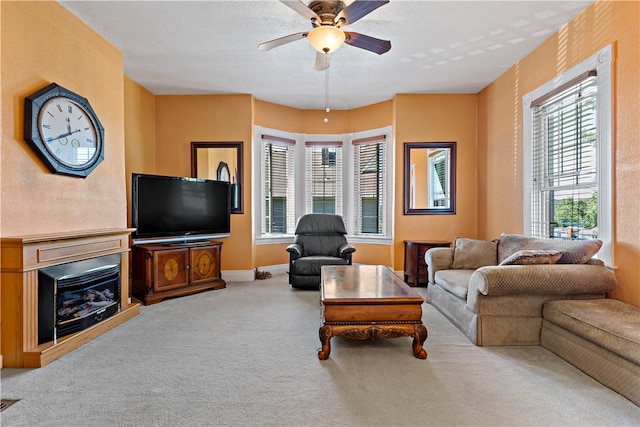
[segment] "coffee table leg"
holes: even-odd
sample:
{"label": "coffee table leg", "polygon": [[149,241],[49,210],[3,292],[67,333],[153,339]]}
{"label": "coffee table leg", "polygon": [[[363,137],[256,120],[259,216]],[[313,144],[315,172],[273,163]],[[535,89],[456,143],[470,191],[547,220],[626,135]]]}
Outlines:
{"label": "coffee table leg", "polygon": [[318,353],[318,358],[321,360],[325,360],[329,358],[330,352],[330,340],[332,336],[332,331],[330,326],[324,325],[319,329],[319,334],[320,340],[322,344],[322,349]]}
{"label": "coffee table leg", "polygon": [[427,359],[427,351],[422,347],[427,338],[428,333],[426,327],[423,325],[416,325],[414,334],[413,343],[413,350],[415,358],[423,359]]}

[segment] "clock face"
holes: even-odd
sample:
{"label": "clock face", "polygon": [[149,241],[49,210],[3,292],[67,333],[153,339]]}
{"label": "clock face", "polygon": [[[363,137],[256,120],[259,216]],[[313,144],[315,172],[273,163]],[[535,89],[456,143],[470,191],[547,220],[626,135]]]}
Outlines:
{"label": "clock face", "polygon": [[85,108],[69,98],[63,97],[55,97],[46,101],[39,112],[38,123],[38,130],[45,147],[51,155],[63,164],[72,167],[77,167],[92,163],[97,153],[98,136],[96,128]]}
{"label": "clock face", "polygon": [[220,162],[218,166],[217,173],[217,179],[220,181],[230,182],[230,174],[228,166],[225,162]]}
{"label": "clock face", "polygon": [[24,133],[25,139],[51,172],[85,178],[104,158],[104,130],[94,111],[86,99],[52,82],[51,84],[25,98]]}

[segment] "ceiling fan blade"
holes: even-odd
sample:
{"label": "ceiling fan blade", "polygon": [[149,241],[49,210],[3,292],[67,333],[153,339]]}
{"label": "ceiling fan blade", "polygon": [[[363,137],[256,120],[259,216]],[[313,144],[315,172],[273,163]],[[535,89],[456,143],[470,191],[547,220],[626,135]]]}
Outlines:
{"label": "ceiling fan blade", "polygon": [[321,21],[320,17],[312,10],[300,0],[279,0],[286,5],[305,18],[310,20],[315,18],[319,22]]}
{"label": "ceiling fan blade", "polygon": [[389,2],[389,0],[356,0],[345,8],[338,16],[342,15],[347,21],[342,25],[350,25],[357,21],[363,17]]}
{"label": "ceiling fan blade", "polygon": [[370,51],[376,53],[380,55],[389,51],[391,47],[391,42],[387,40],[384,40],[354,32],[345,32],[346,39],[345,43],[350,45],[356,47]]}
{"label": "ceiling fan blade", "polygon": [[329,68],[329,53],[320,52],[316,52],[316,58],[314,68],[317,71],[323,71]]}
{"label": "ceiling fan blade", "polygon": [[266,42],[262,43],[258,45],[258,49],[262,51],[266,51],[282,45],[296,41],[307,37],[308,32],[299,32],[301,33],[296,33]]}

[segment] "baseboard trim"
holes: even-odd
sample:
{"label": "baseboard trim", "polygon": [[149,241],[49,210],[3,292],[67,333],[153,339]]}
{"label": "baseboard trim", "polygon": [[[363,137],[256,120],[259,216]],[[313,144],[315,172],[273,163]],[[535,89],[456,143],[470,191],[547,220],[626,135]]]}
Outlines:
{"label": "baseboard trim", "polygon": [[[221,273],[222,279],[228,282],[246,282],[255,280],[255,270],[222,270]],[[274,265],[258,267],[259,271],[269,272],[273,275],[288,274],[289,264],[280,264],[278,265]],[[398,277],[403,278],[404,271],[393,270]]]}
{"label": "baseboard trim", "polygon": [[[222,279],[228,282],[246,282],[255,280],[255,269],[249,270],[222,270],[221,273]],[[261,266],[257,270],[271,273],[273,275],[288,274],[288,264],[279,264],[281,265]]]}

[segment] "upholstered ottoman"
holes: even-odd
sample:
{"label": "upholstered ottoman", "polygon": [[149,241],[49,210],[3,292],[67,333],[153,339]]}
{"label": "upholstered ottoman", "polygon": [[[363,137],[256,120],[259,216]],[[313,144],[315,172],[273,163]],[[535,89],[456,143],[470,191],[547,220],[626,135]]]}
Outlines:
{"label": "upholstered ottoman", "polygon": [[620,301],[609,299],[598,299],[594,300],[556,300],[545,303],[543,309],[543,321],[541,333],[541,345],[564,359],[606,386],[619,393],[640,406],[640,309]]}

